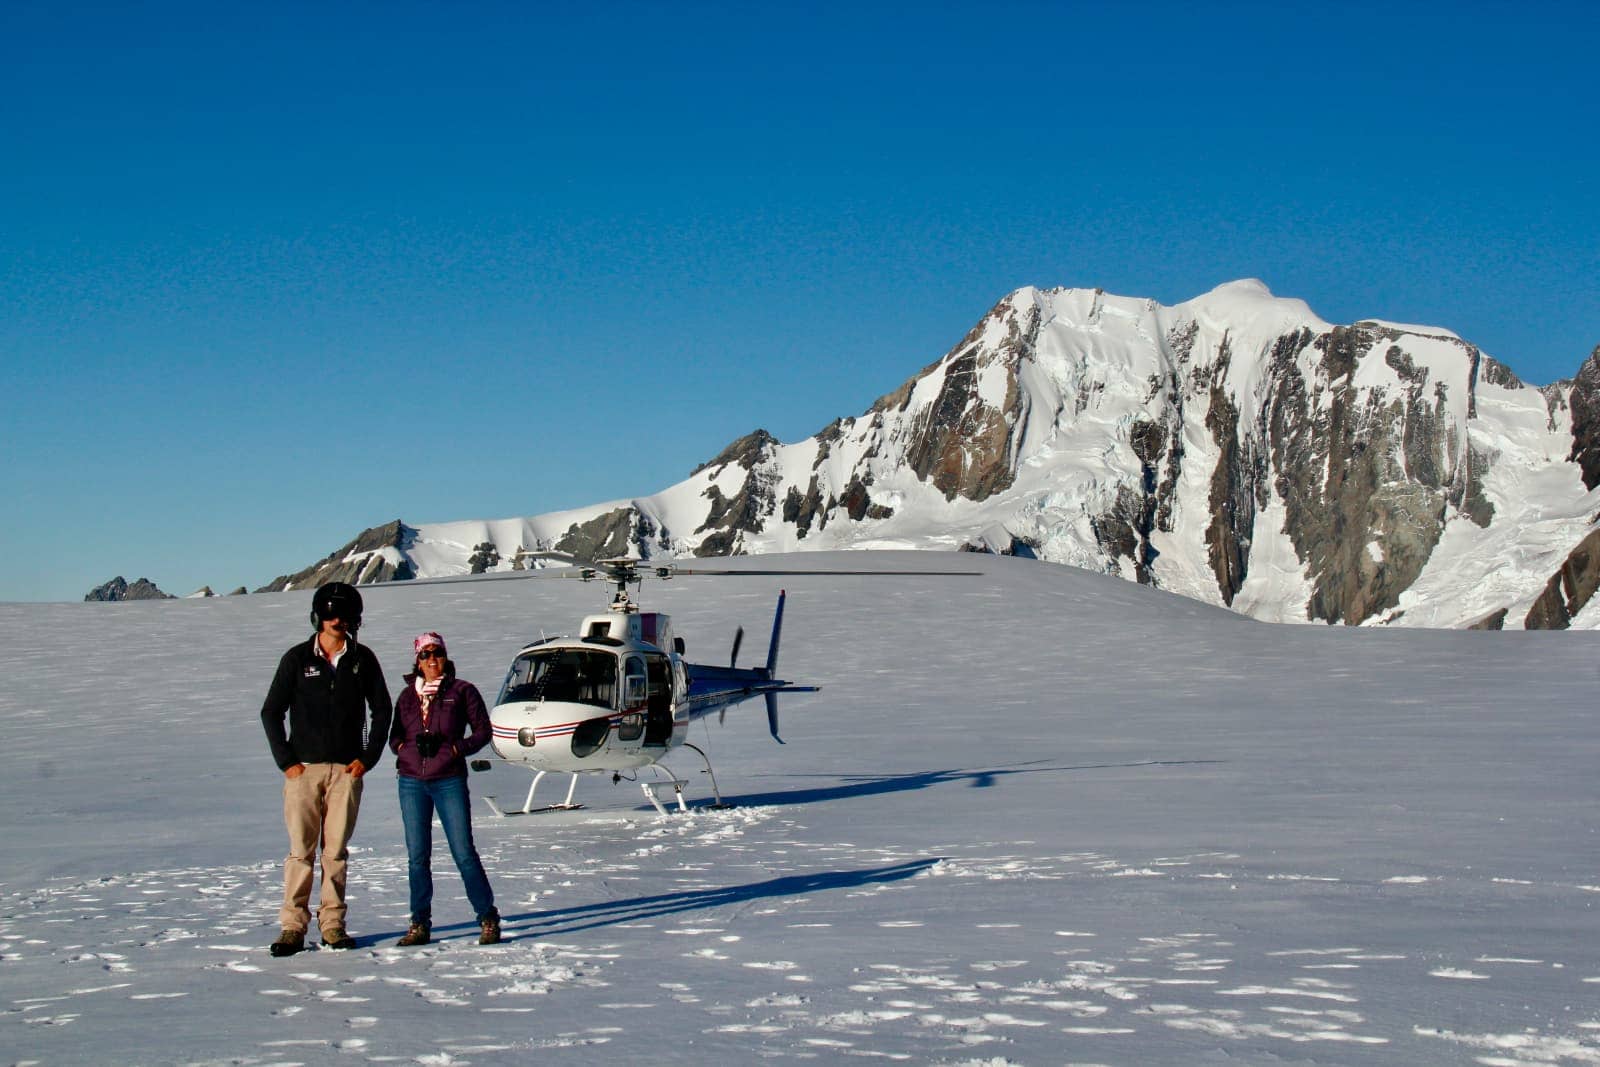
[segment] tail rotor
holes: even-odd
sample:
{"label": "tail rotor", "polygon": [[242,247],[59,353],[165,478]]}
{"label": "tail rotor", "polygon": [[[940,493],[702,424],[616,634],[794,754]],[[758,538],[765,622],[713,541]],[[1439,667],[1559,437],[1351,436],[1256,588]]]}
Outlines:
{"label": "tail rotor", "polygon": [[[738,656],[744,635],[744,628],[740,625],[736,630],[732,646],[729,669],[736,669]],[[718,720],[720,726],[725,722],[727,708],[723,707],[719,713]]]}

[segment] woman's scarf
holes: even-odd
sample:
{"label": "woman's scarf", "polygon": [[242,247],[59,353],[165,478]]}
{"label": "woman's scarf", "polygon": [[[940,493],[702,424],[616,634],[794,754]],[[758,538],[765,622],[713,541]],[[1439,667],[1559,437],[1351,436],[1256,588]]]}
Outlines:
{"label": "woman's scarf", "polygon": [[445,680],[443,676],[432,682],[427,681],[421,673],[415,676],[414,686],[420,700],[422,724],[425,730],[428,722],[430,705],[433,698],[443,685]]}

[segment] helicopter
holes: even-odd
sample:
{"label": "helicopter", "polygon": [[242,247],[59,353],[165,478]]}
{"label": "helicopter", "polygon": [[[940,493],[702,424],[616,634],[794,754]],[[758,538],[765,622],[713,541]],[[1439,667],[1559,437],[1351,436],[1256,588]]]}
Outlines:
{"label": "helicopter", "polygon": [[[770,734],[779,742],[776,694],[818,692],[819,686],[794,684],[775,676],[786,592],[779,594],[765,666],[737,667],[743,627],[736,632],[729,666],[687,663],[683,638],[675,636],[669,614],[642,610],[627,590],[647,576],[667,580],[679,574],[709,573],[623,558],[577,565],[572,572],[542,572],[548,576],[611,581],[617,589],[606,612],[584,617],[577,636],[546,638],[524,645],[515,656],[490,713],[493,750],[502,762],[521,764],[535,774],[521,809],[504,810],[491,795],[485,800],[501,816],[579,808],[572,800],[580,774],[610,774],[615,782],[648,769],[653,777],[639,782],[646,798],[663,815],[662,793],[669,788],[680,812],[688,809],[682,792],[688,784],[662,762],[669,753],[688,749],[703,761],[717,807],[725,807],[707,754],[687,739],[691,723],[760,695],[765,701]],[[544,776],[562,772],[571,776],[565,801],[535,809],[533,799]],[[487,770],[492,761],[474,760],[474,770]]]}
{"label": "helicopter", "polygon": [[[470,761],[473,771],[487,771],[497,763],[519,765],[534,774],[521,808],[502,807],[493,794],[483,797],[495,815],[506,817],[582,808],[573,800],[580,775],[609,774],[614,784],[626,778],[638,782],[647,800],[662,816],[670,813],[662,798],[667,790],[680,813],[690,810],[683,794],[689,783],[665,763],[666,757],[688,751],[700,757],[715,800],[708,808],[725,808],[707,753],[687,739],[691,724],[760,696],[765,702],[769,732],[779,744],[777,694],[820,692],[820,686],[794,683],[776,676],[786,592],[779,592],[765,665],[743,668],[737,665],[744,630],[736,629],[728,666],[686,661],[684,640],[675,634],[669,614],[643,610],[628,591],[646,578],[669,580],[680,575],[708,576],[974,574],[981,572],[832,570],[705,570],[630,558],[585,561],[562,552],[519,552],[517,563],[555,562],[566,566],[464,578],[423,579],[427,584],[519,578],[571,578],[612,583],[616,589],[606,611],[584,617],[575,636],[547,637],[523,645],[515,655],[490,712],[494,758]],[[547,774],[570,775],[565,800],[535,808],[536,793]]]}

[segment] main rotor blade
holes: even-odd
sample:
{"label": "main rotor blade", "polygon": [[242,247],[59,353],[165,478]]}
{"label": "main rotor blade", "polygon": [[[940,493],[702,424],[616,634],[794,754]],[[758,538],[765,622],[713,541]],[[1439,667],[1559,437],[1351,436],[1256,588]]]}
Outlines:
{"label": "main rotor blade", "polygon": [[791,570],[769,569],[725,570],[712,570],[672,567],[673,573],[696,576],[794,576],[803,577],[811,575],[832,576],[982,576],[987,572],[977,571],[890,570]]}
{"label": "main rotor blade", "polygon": [[[564,567],[394,580],[362,584],[363,589],[521,580],[554,580],[617,581],[622,579],[615,561],[588,562],[562,552],[525,554],[523,558],[548,559],[568,564]],[[910,577],[915,576],[949,577],[984,576],[984,571],[886,570],[805,570],[771,569],[718,570],[698,568],[679,568],[669,562],[633,561],[639,567],[626,575],[629,582],[643,578],[662,578],[676,575],[733,577],[744,576],[786,577],[827,576]]]}
{"label": "main rotor blade", "polygon": [[572,580],[584,580],[587,571],[589,580],[600,580],[606,577],[602,574],[582,565],[568,568],[556,568],[476,574],[393,580],[361,584],[361,590],[373,590],[386,588],[403,588],[421,585],[456,584],[504,581],[567,579]]}

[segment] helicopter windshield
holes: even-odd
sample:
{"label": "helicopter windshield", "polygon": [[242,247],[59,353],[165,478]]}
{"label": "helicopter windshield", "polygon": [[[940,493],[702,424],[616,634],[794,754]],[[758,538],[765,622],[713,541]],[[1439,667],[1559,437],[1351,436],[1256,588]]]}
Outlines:
{"label": "helicopter windshield", "polygon": [[523,654],[514,660],[496,704],[524,701],[557,701],[586,704],[608,709],[614,708],[618,659],[613,653],[578,649],[542,649]]}

